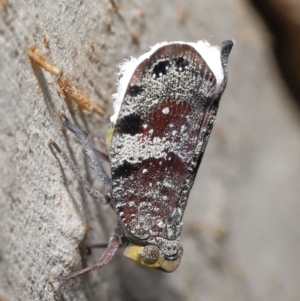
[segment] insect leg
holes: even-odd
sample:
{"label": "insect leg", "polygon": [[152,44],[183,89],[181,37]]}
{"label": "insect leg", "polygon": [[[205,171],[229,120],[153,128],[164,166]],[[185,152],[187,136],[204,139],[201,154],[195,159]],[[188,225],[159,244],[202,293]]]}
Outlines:
{"label": "insect leg", "polygon": [[99,261],[96,264],[89,267],[85,268],[61,277],[59,286],[57,290],[53,293],[57,296],[60,294],[65,284],[71,279],[76,277],[90,272],[99,269],[103,266],[107,264],[113,257],[115,253],[119,247],[120,243],[120,238],[115,234],[113,234],[110,239],[108,245]]}
{"label": "insect leg", "polygon": [[63,114],[61,114],[61,117],[63,121],[64,126],[69,130],[76,134],[77,138],[78,138],[80,143],[83,147],[84,151],[91,160],[93,164],[93,166],[96,172],[100,178],[108,188],[109,192],[111,189],[111,180],[105,171],[101,164],[97,155],[94,151],[91,145],[87,135],[82,131],[74,124]]}
{"label": "insect leg", "polygon": [[109,160],[109,156],[103,152],[97,149],[93,148],[94,153],[98,155],[99,158],[107,162],[111,162]]}
{"label": "insect leg", "polygon": [[49,145],[53,145],[56,150],[66,163],[70,169],[80,182],[88,193],[95,199],[101,203],[102,204],[108,204],[108,199],[101,193],[97,190],[91,186],[87,180],[83,178],[79,171],[75,166],[73,162],[69,158],[59,147],[54,141],[50,140],[49,141]]}
{"label": "insect leg", "polygon": [[[103,249],[108,247],[108,243],[104,243],[92,244],[89,243],[85,245],[86,251],[85,250],[85,255],[88,256],[92,253],[92,249],[99,248],[103,248]],[[119,247],[119,248],[123,246],[122,245],[120,242]]]}

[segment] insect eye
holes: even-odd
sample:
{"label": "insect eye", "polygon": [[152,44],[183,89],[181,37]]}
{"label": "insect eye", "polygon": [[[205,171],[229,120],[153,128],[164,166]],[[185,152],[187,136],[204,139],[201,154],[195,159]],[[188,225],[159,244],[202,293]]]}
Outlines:
{"label": "insect eye", "polygon": [[146,263],[150,264],[154,264],[155,263],[159,260],[160,256],[160,252],[158,248],[155,246],[149,245],[151,246],[145,246],[143,252],[143,259]]}

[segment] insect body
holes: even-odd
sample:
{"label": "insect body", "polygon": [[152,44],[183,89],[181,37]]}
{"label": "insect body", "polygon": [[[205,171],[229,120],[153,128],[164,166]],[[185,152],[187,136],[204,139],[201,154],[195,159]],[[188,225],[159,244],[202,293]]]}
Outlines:
{"label": "insect body", "polygon": [[179,266],[183,252],[180,241],[183,213],[215,119],[220,99],[227,83],[227,60],[233,44],[232,40],[223,42],[221,48],[211,46],[206,42],[201,41],[197,43],[187,43],[179,42],[158,44],[148,53],[142,55],[139,59],[130,61],[121,66],[121,76],[118,92],[115,96],[115,113],[111,118],[112,123],[107,140],[111,169],[111,179],[105,172],[86,135],[63,115],[65,126],[76,134],[86,153],[92,161],[96,171],[108,188],[109,201],[84,180],[71,162],[53,141],[53,144],[90,194],[103,203],[109,203],[118,216],[118,227],[114,232],[100,261],[95,265],[63,277],[58,292],[69,279],[99,268],[110,261],[120,244],[125,248],[124,254],[135,261],[146,266],[172,272]]}

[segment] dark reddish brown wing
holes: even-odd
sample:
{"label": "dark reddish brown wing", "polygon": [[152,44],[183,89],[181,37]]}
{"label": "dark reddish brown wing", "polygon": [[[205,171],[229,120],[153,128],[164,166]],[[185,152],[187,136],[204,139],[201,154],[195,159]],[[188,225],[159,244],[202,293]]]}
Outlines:
{"label": "dark reddish brown wing", "polygon": [[121,223],[132,237],[141,242],[149,243],[154,241],[156,237],[172,240],[179,238],[181,227],[181,221],[189,193],[192,186],[200,158],[203,153],[209,135],[206,131],[205,126],[211,127],[217,110],[217,106],[211,106],[216,95],[216,78],[204,60],[194,48],[186,44],[170,44],[159,49],[137,67],[130,81],[116,122],[110,150],[112,178],[112,198]]}

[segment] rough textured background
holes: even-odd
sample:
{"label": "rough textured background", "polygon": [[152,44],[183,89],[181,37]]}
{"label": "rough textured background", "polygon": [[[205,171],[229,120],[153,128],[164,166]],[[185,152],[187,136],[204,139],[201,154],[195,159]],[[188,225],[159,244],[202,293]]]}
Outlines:
{"label": "rough textured background", "polygon": [[[112,108],[110,95],[115,92],[116,64],[132,55],[138,55],[148,50],[151,45],[164,40],[196,41],[203,38],[218,44],[224,39],[233,38],[237,41],[230,58],[228,87],[223,97],[216,124],[186,210],[182,240],[185,252],[181,266],[173,274],[165,274],[140,267],[123,256],[121,250],[109,265],[98,271],[72,281],[63,292],[62,300],[179,300],[248,300],[300,300],[300,294],[300,222],[299,180],[300,168],[300,132],[299,115],[278,73],[270,48],[270,40],[261,21],[246,1],[191,0],[181,1],[118,1],[119,11],[115,11],[109,1],[35,1],[7,0],[2,0],[0,11],[0,266],[0,300],[53,300],[51,279],[68,272],[96,262],[102,251],[97,249],[88,258],[80,256],[79,247],[83,241],[88,224],[94,229],[86,235],[89,242],[106,242],[115,225],[115,217],[110,208],[98,205],[84,192],[70,173],[47,145],[47,140],[51,137],[70,155],[85,176],[99,188],[103,187],[90,168],[73,136],[63,130],[57,112],[62,110],[86,131],[98,136],[105,134]],[[26,55],[26,48],[34,43],[76,84],[99,105],[107,110],[107,116],[81,112],[74,106],[68,106],[62,96],[58,96],[56,78],[40,69],[33,69]]]}

